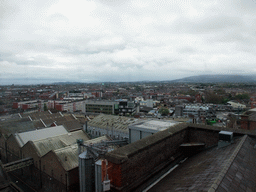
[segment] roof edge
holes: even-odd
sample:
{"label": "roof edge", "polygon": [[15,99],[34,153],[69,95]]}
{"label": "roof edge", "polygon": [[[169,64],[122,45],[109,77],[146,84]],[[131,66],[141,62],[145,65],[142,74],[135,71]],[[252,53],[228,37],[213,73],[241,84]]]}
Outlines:
{"label": "roof edge", "polygon": [[115,150],[111,152],[107,153],[105,157],[112,162],[118,164],[120,164],[128,160],[128,158],[129,158],[142,151],[158,143],[164,139],[166,139],[173,136],[173,135],[182,131],[188,128],[188,124],[186,123],[181,123],[170,127],[163,131],[160,131],[156,133],[151,136],[144,138],[135,142],[122,147]]}
{"label": "roof edge", "polygon": [[238,145],[229,159],[226,163],[224,167],[220,173],[219,174],[217,178],[212,185],[208,191],[209,192],[215,192],[218,188],[221,182],[227,173],[231,165],[236,157],[238,153],[241,149],[245,141],[248,137],[248,135],[244,135],[242,139],[239,143]]}

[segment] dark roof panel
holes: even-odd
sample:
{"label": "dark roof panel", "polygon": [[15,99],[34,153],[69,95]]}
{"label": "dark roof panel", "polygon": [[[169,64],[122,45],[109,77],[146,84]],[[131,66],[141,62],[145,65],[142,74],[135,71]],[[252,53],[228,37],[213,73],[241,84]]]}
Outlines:
{"label": "dark roof panel", "polygon": [[180,165],[157,184],[148,191],[207,191],[211,188],[214,183],[214,181],[218,178],[220,174],[225,168],[236,149],[238,148],[242,138],[241,138],[236,139],[234,143],[226,147],[221,148],[215,147],[209,150],[204,151],[192,157],[187,159],[184,163]]}

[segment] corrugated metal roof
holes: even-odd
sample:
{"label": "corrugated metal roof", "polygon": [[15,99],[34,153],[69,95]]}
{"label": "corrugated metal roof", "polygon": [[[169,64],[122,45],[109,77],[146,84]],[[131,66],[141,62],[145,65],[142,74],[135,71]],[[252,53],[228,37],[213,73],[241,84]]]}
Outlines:
{"label": "corrugated metal roof", "polygon": [[116,116],[110,115],[100,114],[92,120],[88,122],[89,127],[90,126],[97,127],[105,129],[107,129],[107,127],[112,127],[118,130],[128,132],[128,125],[130,125],[136,122],[141,121],[139,120],[134,118],[130,118],[121,116]]}
{"label": "corrugated metal roof", "polygon": [[[56,155],[65,170],[68,171],[77,167],[78,167],[78,148],[77,144],[73,144],[75,145],[71,145],[64,148],[58,149],[53,151]],[[89,140],[83,143],[85,144],[89,144],[94,143],[92,144],[99,143],[102,141],[107,141],[111,139],[107,138],[109,137],[103,136],[95,139]]]}
{"label": "corrugated metal roof", "polygon": [[44,139],[33,141],[32,141],[40,157],[52,150],[55,150],[66,147],[73,144],[76,144],[76,140],[78,139],[82,139],[85,141],[89,140],[89,137],[81,130],[77,131],[74,131],[74,132],[56,136],[55,137],[51,137]]}
{"label": "corrugated metal roof", "polygon": [[36,130],[25,132],[19,133],[15,133],[14,135],[16,139],[20,146],[21,147],[23,147],[27,142],[31,140],[31,141],[43,139],[50,137],[51,137],[64,134],[69,132],[62,126],[55,126],[57,127],[52,127]]}
{"label": "corrugated metal roof", "polygon": [[67,130],[71,131],[77,129],[81,129],[82,128],[82,124],[77,120],[71,120],[73,121],[68,121],[61,123],[59,123],[57,122],[58,125],[63,125]]}
{"label": "corrugated metal roof", "polygon": [[55,121],[58,123],[56,124],[62,125],[63,122],[71,121],[75,120],[73,116],[71,115],[64,115],[66,116],[61,117],[63,116],[58,117],[60,116],[53,118],[43,119],[44,123],[48,125],[53,123]]}
{"label": "corrugated metal roof", "polygon": [[81,130],[77,130],[79,131],[75,131],[67,134],[60,137],[60,140],[67,145],[75,144],[77,139],[83,139],[85,141],[89,140],[89,137]]}
{"label": "corrugated metal roof", "polygon": [[28,131],[32,130],[36,128],[40,128],[44,127],[42,123],[39,120],[35,121],[31,121],[27,118],[21,118],[17,119],[12,119],[4,121],[1,121],[0,128],[1,132],[9,135],[9,134],[17,132],[21,132]]}
{"label": "corrugated metal roof", "polygon": [[52,138],[43,139],[43,140],[34,141],[33,143],[36,149],[39,156],[42,156],[49,152],[49,151],[61,148],[68,146],[61,141],[61,140],[55,138],[57,137],[52,137]]}
{"label": "corrugated metal roof", "polygon": [[47,111],[43,111],[41,112],[34,112],[30,113],[32,112],[26,113],[22,113],[21,115],[24,119],[24,117],[33,116],[38,116],[42,115],[40,116],[44,115],[48,115],[50,113]]}

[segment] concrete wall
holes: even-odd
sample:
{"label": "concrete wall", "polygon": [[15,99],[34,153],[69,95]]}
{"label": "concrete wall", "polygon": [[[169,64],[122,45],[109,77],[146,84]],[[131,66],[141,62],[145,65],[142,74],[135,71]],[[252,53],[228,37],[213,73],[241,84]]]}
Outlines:
{"label": "concrete wall", "polygon": [[[113,128],[113,132],[111,127],[105,128],[96,127],[92,126],[87,126],[87,132],[91,134],[94,137],[98,137],[103,136],[107,134],[107,135],[112,136],[110,137],[114,139],[121,140],[123,138],[127,138],[129,137],[128,130],[126,131],[120,130]],[[84,129],[86,132],[86,127],[84,124]]]}
{"label": "concrete wall", "polygon": [[131,129],[129,129],[129,143],[132,143],[141,139],[145,138],[145,137],[153,135],[155,133],[150,132],[137,130]]}

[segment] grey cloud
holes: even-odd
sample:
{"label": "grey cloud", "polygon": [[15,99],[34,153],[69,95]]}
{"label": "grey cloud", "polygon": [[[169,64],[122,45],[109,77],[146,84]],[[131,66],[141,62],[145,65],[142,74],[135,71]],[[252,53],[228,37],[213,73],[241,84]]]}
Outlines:
{"label": "grey cloud", "polygon": [[68,22],[69,20],[67,17],[62,14],[58,13],[54,14],[53,14],[49,16],[48,17],[48,21],[50,22],[61,21]]}
{"label": "grey cloud", "polygon": [[[209,18],[206,17],[198,19],[192,19],[184,17],[181,17],[177,19],[173,25],[168,28],[167,28],[170,32],[175,31],[185,33],[210,33],[214,32],[223,31],[229,28],[238,28],[243,26],[243,23],[241,19],[237,17],[224,16],[220,16],[216,15]],[[164,26],[163,28],[164,28],[168,26]]]}
{"label": "grey cloud", "polygon": [[[61,11],[61,5],[69,5],[69,1],[60,2],[60,6],[54,6],[59,9],[48,12],[49,8],[58,1],[40,1],[29,0],[18,3],[12,0],[3,0],[0,9],[0,35],[1,42],[0,51],[0,64],[13,67],[12,72],[6,68],[0,74],[17,74],[23,77],[32,76],[39,76],[46,79],[54,77],[61,79],[64,75],[69,79],[89,79],[102,81],[107,80],[115,81],[122,80],[161,80],[200,73],[217,73],[220,68],[225,72],[232,70],[238,71],[243,69],[242,64],[247,62],[252,68],[255,60],[256,40],[256,27],[255,4],[254,0],[200,1],[158,1],[139,0],[135,1],[113,0],[94,0],[95,5],[86,13],[81,9],[79,13],[66,12],[67,7]],[[78,0],[76,5],[72,2],[72,10],[78,10],[80,5]],[[80,1],[84,3],[89,1]]]}
{"label": "grey cloud", "polygon": [[15,12],[19,11],[18,10],[18,8],[14,3],[13,5],[10,1],[6,0],[1,0],[0,3],[0,19],[2,19],[2,20],[7,18],[15,14]]}
{"label": "grey cloud", "polygon": [[192,47],[186,46],[187,47],[183,47],[179,49],[178,50],[179,53],[195,53],[197,50],[196,49]]}
{"label": "grey cloud", "polygon": [[131,0],[95,0],[105,5],[118,7],[126,5],[131,2],[129,1]]}

